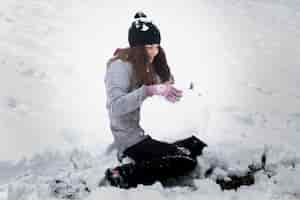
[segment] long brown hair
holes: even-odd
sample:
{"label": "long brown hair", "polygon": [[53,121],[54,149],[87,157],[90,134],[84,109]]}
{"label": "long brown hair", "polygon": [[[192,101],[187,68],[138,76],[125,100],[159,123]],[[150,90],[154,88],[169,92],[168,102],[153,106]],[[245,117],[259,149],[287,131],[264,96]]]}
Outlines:
{"label": "long brown hair", "polygon": [[114,54],[114,57],[109,60],[109,63],[113,62],[114,60],[121,59],[122,61],[129,62],[132,64],[135,71],[136,78],[139,84],[144,84],[146,85],[155,84],[159,82],[154,74],[157,74],[162,82],[164,82],[172,79],[170,69],[168,65],[165,53],[162,47],[159,46],[159,53],[155,57],[152,63],[150,63],[146,50],[144,46],[138,46],[136,47],[132,47],[121,49],[117,49]]}

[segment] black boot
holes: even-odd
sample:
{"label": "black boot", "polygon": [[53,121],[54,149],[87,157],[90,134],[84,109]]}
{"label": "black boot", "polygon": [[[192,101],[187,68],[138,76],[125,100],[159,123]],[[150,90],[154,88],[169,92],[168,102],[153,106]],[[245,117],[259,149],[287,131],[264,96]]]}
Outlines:
{"label": "black boot", "polygon": [[229,176],[230,180],[221,179],[217,179],[216,182],[218,184],[219,184],[222,190],[230,190],[232,189],[237,190],[240,186],[245,185],[249,186],[255,183],[255,179],[253,174],[251,173],[247,173],[247,174],[243,176],[239,176],[235,175]]}
{"label": "black boot", "polygon": [[134,176],[135,168],[136,168],[134,164],[130,163],[131,164],[125,164],[112,169],[107,169],[105,173],[105,178],[104,178],[108,183],[108,185],[114,186],[116,187],[123,188],[127,189],[131,187],[136,187],[137,185],[135,181],[131,178]]}

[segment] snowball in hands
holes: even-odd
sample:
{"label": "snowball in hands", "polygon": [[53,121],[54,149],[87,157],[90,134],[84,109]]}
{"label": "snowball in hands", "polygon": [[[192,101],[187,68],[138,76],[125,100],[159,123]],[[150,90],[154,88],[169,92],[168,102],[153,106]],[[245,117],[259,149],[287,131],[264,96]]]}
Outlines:
{"label": "snowball in hands", "polygon": [[179,101],[180,97],[182,97],[182,91],[178,89],[177,89],[170,84],[156,84],[152,85],[146,86],[147,95],[149,96],[158,95],[166,97],[167,100],[174,103],[174,102]]}

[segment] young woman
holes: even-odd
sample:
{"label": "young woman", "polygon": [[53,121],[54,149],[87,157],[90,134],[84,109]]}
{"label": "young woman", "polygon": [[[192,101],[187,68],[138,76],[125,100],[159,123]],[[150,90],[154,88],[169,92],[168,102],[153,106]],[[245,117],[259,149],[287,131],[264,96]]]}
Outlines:
{"label": "young woman", "polygon": [[110,127],[114,138],[114,142],[112,148],[116,148],[118,152],[118,158],[121,163],[123,157],[130,157],[135,163],[125,164],[106,171],[105,176],[110,185],[125,188],[134,187],[140,184],[151,184],[157,181],[163,181],[169,178],[181,176],[193,170],[197,164],[196,157],[206,145],[194,136],[172,144],[155,140],[145,133],[143,129],[140,125],[140,109],[144,100],[149,97],[156,95],[162,96],[171,103],[178,102],[184,93],[173,86],[174,79],[169,68],[164,50],[160,45],[161,37],[158,27],[150,21],[144,13],[139,12],[135,14],[134,20],[129,29],[128,40],[131,47],[116,50],[113,57],[107,62],[107,70],[105,76],[105,82],[107,98],[107,102],[106,106],[108,111],[110,122]]}
{"label": "young woman", "polygon": [[[173,86],[174,79],[169,68],[164,50],[160,45],[161,38],[159,28],[149,20],[144,13],[139,12],[135,14],[135,19],[129,29],[128,40],[131,47],[123,49],[117,49],[114,54],[107,64],[107,70],[105,76],[105,82],[107,97],[107,102],[106,106],[109,114],[110,126],[114,138],[114,142],[111,148],[116,148],[118,152],[118,158],[121,163],[124,157],[130,158],[133,162],[112,168],[106,170],[104,179],[98,185],[104,185],[108,184],[116,187],[125,188],[135,187],[139,184],[152,184],[156,181],[160,181],[164,185],[168,185],[170,179],[175,180],[188,174],[193,171],[197,164],[196,157],[202,154],[203,148],[207,146],[206,144],[194,136],[172,143],[168,143],[156,140],[147,135],[140,125],[140,109],[144,100],[149,97],[156,95],[162,96],[171,103],[178,102],[183,95],[183,92]],[[220,178],[215,181],[220,185],[222,189],[236,189],[242,185],[250,185],[254,183],[254,173],[258,170],[264,169],[265,159],[262,159],[262,167],[258,168],[249,167],[242,176],[240,172],[237,174],[228,174],[227,178]],[[210,177],[218,166],[210,165],[210,158],[207,163],[211,166],[204,174],[205,177]]]}

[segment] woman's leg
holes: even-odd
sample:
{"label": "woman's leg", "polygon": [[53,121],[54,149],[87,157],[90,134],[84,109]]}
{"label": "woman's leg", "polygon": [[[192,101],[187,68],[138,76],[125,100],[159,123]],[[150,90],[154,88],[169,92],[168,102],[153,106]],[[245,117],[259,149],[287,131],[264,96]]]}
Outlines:
{"label": "woman's leg", "polygon": [[135,187],[139,184],[150,185],[157,181],[161,181],[169,178],[173,178],[184,175],[194,169],[197,163],[196,159],[192,158],[178,147],[177,145],[164,142],[153,139],[150,136],[142,141],[128,148],[124,152],[124,156],[133,159],[135,163],[125,164],[117,167],[113,169],[108,169],[106,172],[106,176],[110,183],[112,185],[124,188]]}
{"label": "woman's leg", "polygon": [[204,148],[208,145],[195,136],[192,136],[181,140],[179,140],[171,144],[184,148],[189,151],[190,156],[196,159],[196,157],[201,155]]}
{"label": "woman's leg", "polygon": [[136,144],[126,149],[123,153],[123,157],[128,157],[134,160],[135,162],[140,163],[144,161],[152,160],[158,158],[159,158],[170,155],[176,155],[180,153],[180,149],[176,145],[165,142],[159,141],[154,139],[149,136],[148,137]]}
{"label": "woman's leg", "polygon": [[106,177],[110,184],[113,186],[124,188],[136,187],[139,184],[150,185],[157,181],[162,181],[166,180],[170,178],[175,178],[186,175],[192,171],[196,166],[198,162],[194,159],[188,156],[184,155],[177,154],[179,155],[172,155],[141,162],[139,163],[135,163],[125,164],[117,167],[113,169],[108,169],[106,172]]}
{"label": "woman's leg", "polygon": [[197,138],[198,137],[193,136],[180,140],[177,141],[173,143],[169,143],[156,140],[149,136],[140,142],[126,149],[123,154],[124,157],[128,156],[129,157],[137,162],[140,162],[144,160],[148,160],[168,155],[176,155],[183,152],[193,158],[196,159],[196,157],[202,154],[202,150],[208,145],[204,143],[204,142]]}

